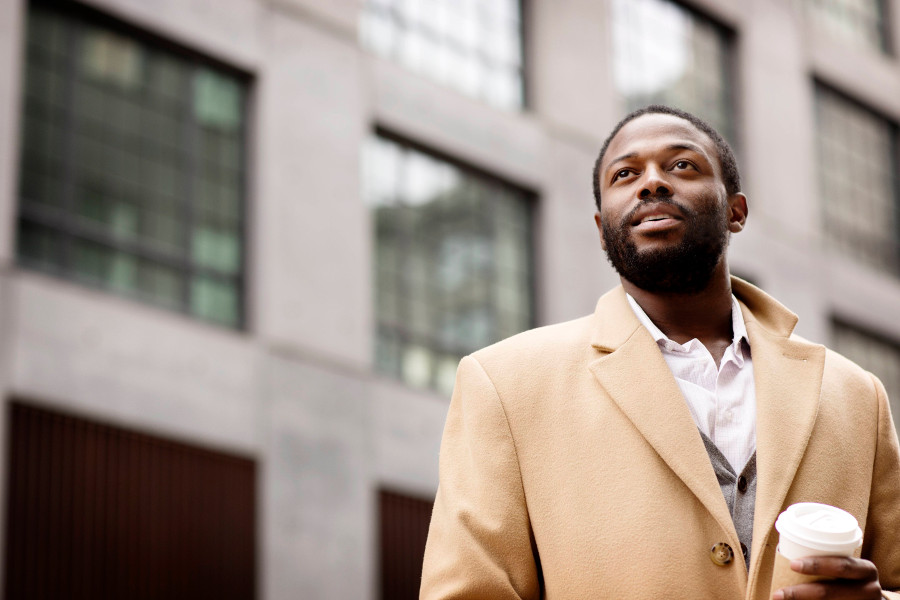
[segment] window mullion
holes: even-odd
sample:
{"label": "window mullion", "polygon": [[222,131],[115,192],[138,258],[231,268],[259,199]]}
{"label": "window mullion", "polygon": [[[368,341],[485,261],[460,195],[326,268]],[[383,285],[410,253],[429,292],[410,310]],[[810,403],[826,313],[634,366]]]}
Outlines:
{"label": "window mullion", "polygon": [[198,125],[194,109],[198,68],[196,63],[191,63],[185,93],[186,99],[183,116],[185,125],[182,130],[182,147],[185,167],[182,174],[183,178],[183,200],[181,208],[184,226],[183,235],[184,261],[181,276],[184,282],[182,290],[182,305],[185,312],[191,315],[192,305],[193,262],[192,255],[192,240],[194,232],[196,186],[194,185],[197,173],[197,131]]}
{"label": "window mullion", "polygon": [[[65,72],[64,87],[63,138],[64,147],[61,158],[63,170],[62,187],[62,209],[68,215],[70,220],[76,219],[78,215],[75,204],[76,177],[74,144],[75,132],[75,87],[78,65],[78,53],[83,26],[79,20],[73,19],[68,21],[65,30],[65,42],[67,50],[64,65]],[[74,269],[74,238],[72,230],[65,227],[57,247],[59,252],[58,263],[64,272],[71,273]]]}

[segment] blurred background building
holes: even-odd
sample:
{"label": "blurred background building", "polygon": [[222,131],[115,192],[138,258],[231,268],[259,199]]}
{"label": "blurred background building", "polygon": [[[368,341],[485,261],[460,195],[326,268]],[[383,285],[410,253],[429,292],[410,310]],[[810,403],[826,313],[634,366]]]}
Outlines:
{"label": "blurred background building", "polygon": [[627,110],[651,102],[666,102],[700,114],[726,134],[739,156],[751,209],[749,227],[732,241],[731,268],[800,313],[799,334],[833,346],[883,378],[900,417],[900,88],[900,8],[884,0],[81,0],[0,1],[0,345],[3,590],[7,598],[414,598],[436,476],[440,435],[459,356],[521,330],[584,315],[617,279],[604,259],[592,219],[591,166],[604,136]]}

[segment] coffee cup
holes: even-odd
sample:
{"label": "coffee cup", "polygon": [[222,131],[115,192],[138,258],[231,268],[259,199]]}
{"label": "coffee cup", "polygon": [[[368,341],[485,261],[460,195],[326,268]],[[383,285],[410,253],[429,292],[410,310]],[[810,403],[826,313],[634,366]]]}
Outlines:
{"label": "coffee cup", "polygon": [[777,548],[771,590],[773,592],[784,587],[824,579],[823,577],[803,574],[793,571],[790,567],[791,560],[813,556],[850,556],[862,544],[862,532],[855,517],[851,514],[839,508],[825,504],[807,502],[794,504],[781,513],[776,521],[775,526],[779,534],[779,543]]}

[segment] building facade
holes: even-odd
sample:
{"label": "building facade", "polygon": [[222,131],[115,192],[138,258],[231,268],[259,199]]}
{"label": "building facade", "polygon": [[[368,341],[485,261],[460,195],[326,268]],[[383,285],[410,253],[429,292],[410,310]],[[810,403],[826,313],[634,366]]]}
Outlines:
{"label": "building facade", "polygon": [[95,597],[100,594],[175,598],[190,595],[245,598],[415,598],[421,547],[437,479],[439,439],[459,356],[519,331],[588,314],[601,294],[619,282],[602,253],[593,220],[592,165],[605,135],[629,109],[652,102],[672,103],[706,118],[729,138],[739,158],[751,217],[729,251],[732,270],[768,291],[801,316],[797,333],[840,350],[881,377],[900,412],[900,210],[900,8],[887,0],[335,0],[8,0],[0,4],[0,346],[3,587],[7,597]]}

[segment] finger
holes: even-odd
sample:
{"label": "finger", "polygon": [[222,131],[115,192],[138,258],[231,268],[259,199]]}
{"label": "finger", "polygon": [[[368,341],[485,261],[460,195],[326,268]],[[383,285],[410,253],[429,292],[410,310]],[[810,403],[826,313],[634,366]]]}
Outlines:
{"label": "finger", "polygon": [[807,557],[801,559],[793,560],[790,565],[792,570],[805,574],[843,579],[862,580],[876,580],[878,576],[877,569],[873,563],[867,560],[848,557]]}
{"label": "finger", "polygon": [[820,582],[801,584],[780,589],[773,594],[773,600],[882,600],[881,588],[877,581],[861,582],[833,582]]}

